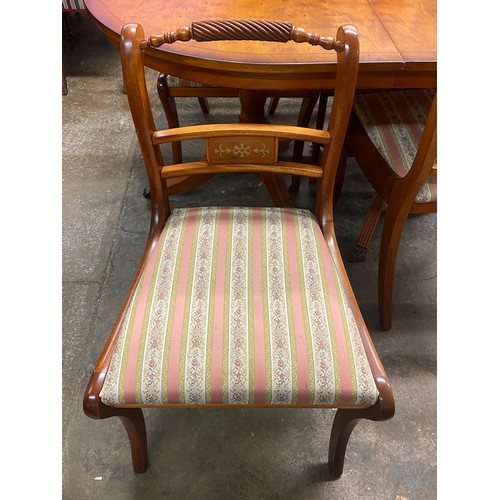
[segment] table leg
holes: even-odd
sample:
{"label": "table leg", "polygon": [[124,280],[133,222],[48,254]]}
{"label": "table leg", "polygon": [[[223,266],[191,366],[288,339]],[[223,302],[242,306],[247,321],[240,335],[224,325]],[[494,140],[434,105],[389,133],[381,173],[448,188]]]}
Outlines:
{"label": "table leg", "polygon": [[[266,95],[264,91],[249,90],[239,89],[241,109],[239,119],[240,123],[266,123],[265,110]],[[266,187],[273,202],[276,206],[292,208],[294,206],[283,176],[278,174],[262,173],[261,177]]]}
{"label": "table leg", "polygon": [[263,91],[240,89],[239,94],[241,108],[240,112],[239,121],[242,123],[267,123],[267,120],[265,116],[266,93]]}

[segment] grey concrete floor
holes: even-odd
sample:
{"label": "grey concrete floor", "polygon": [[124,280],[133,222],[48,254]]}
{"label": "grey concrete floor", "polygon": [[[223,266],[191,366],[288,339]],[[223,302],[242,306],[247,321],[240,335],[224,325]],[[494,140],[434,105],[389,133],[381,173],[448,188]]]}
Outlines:
{"label": "grey concrete floor", "polygon": [[[131,468],[130,451],[125,431],[117,419],[94,421],[83,415],[82,400],[85,387],[129,286],[148,231],[149,203],[142,195],[146,180],[121,81],[118,52],[84,15],[72,16],[73,42],[62,47],[69,92],[63,99],[63,198],[62,202],[63,278],[63,379],[62,392],[63,458],[63,498],[68,499],[199,499],[360,499],[428,499],[437,498],[436,431],[436,214],[412,216],[407,220],[399,251],[394,289],[393,329],[381,333],[377,317],[377,251],[380,238],[379,226],[365,263],[349,263],[348,256],[371,200],[371,189],[354,161],[349,162],[345,186],[336,210],[336,230],[352,285],[378,351],[395,391],[396,416],[388,422],[361,422],[351,435],[343,477],[337,481],[329,481],[326,466],[328,442],[334,411],[311,409],[145,410],[150,464],[147,473],[135,476]],[[259,178],[249,176],[242,180],[229,175],[214,180],[191,193],[174,198],[178,207],[199,201],[215,205],[221,197],[217,190],[236,202],[254,205],[271,203]],[[212,113],[204,117],[196,100],[185,99],[178,105],[182,123],[200,123],[221,118],[237,122],[238,102],[233,100],[211,99]],[[282,100],[273,120],[294,123],[298,109],[298,101]],[[305,182],[295,200],[298,206],[311,207],[313,200]],[[150,87],[154,96],[155,74],[150,71]],[[159,109],[158,98],[153,97],[154,107]]]}

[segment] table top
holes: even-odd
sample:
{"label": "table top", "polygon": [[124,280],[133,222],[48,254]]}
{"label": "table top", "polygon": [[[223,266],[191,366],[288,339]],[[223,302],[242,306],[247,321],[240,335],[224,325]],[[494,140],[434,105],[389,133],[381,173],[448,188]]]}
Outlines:
{"label": "table top", "polygon": [[[338,25],[349,24],[356,26],[360,40],[360,65],[358,81],[358,88],[431,87],[437,85],[436,21],[437,17],[436,0],[298,0],[257,2],[253,0],[221,0],[206,2],[191,0],[85,0],[88,11],[113,44],[118,45],[123,24],[134,22],[141,24],[147,35],[173,31],[194,21],[221,19],[261,19],[290,21],[296,26],[323,36],[335,36]],[[247,89],[276,89],[289,88],[292,75],[295,89],[326,88],[332,86],[335,69],[335,55],[318,47],[290,42],[283,44],[244,41],[204,42],[189,41],[166,46],[159,50],[146,50],[146,64],[152,68],[178,76],[211,84]],[[257,82],[255,78],[265,75],[265,79]]]}

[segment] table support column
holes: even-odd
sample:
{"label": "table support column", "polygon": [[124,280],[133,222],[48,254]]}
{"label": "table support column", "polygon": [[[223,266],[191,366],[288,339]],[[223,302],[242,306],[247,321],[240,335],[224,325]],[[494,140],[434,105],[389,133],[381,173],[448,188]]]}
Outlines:
{"label": "table support column", "polygon": [[[267,123],[265,112],[266,95],[265,91],[239,89],[241,109],[239,119],[240,123]],[[284,179],[283,175],[268,173],[262,173],[261,177],[265,185],[274,204],[279,207],[287,207],[291,208],[294,206]]]}

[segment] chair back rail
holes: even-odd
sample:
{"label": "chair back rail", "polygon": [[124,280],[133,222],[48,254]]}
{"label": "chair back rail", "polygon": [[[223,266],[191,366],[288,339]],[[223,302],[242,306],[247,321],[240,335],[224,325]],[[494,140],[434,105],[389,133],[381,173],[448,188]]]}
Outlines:
{"label": "chair back rail", "polygon": [[194,40],[198,42],[229,40],[248,40],[286,43],[291,40],[297,43],[308,43],[312,45],[320,45],[323,49],[339,51],[343,50],[342,43],[332,37],[322,37],[317,34],[308,32],[302,28],[294,27],[291,22],[263,20],[216,20],[214,21],[207,21],[193,22],[190,26],[182,27],[175,31],[166,32],[162,35],[152,35],[145,43],[153,47],[158,47],[164,44],[171,44],[178,41],[187,41]]}
{"label": "chair back rail", "polygon": [[197,175],[217,173],[232,173],[241,172],[262,173],[269,172],[284,175],[296,175],[318,179],[322,178],[322,171],[320,167],[315,165],[307,165],[299,163],[287,162],[278,162],[271,167],[264,164],[228,162],[229,163],[210,163],[199,161],[201,162],[191,162],[164,166],[161,171],[161,175],[165,180],[188,175]]}
{"label": "chair back rail", "polygon": [[157,131],[153,134],[152,141],[155,144],[160,144],[182,140],[203,138],[208,137],[222,137],[226,136],[241,137],[275,137],[281,139],[289,138],[295,140],[308,141],[321,144],[327,144],[330,140],[330,133],[326,131],[294,126],[280,125],[256,124],[214,124],[212,125],[198,125],[182,127],[177,129],[166,129]]}

